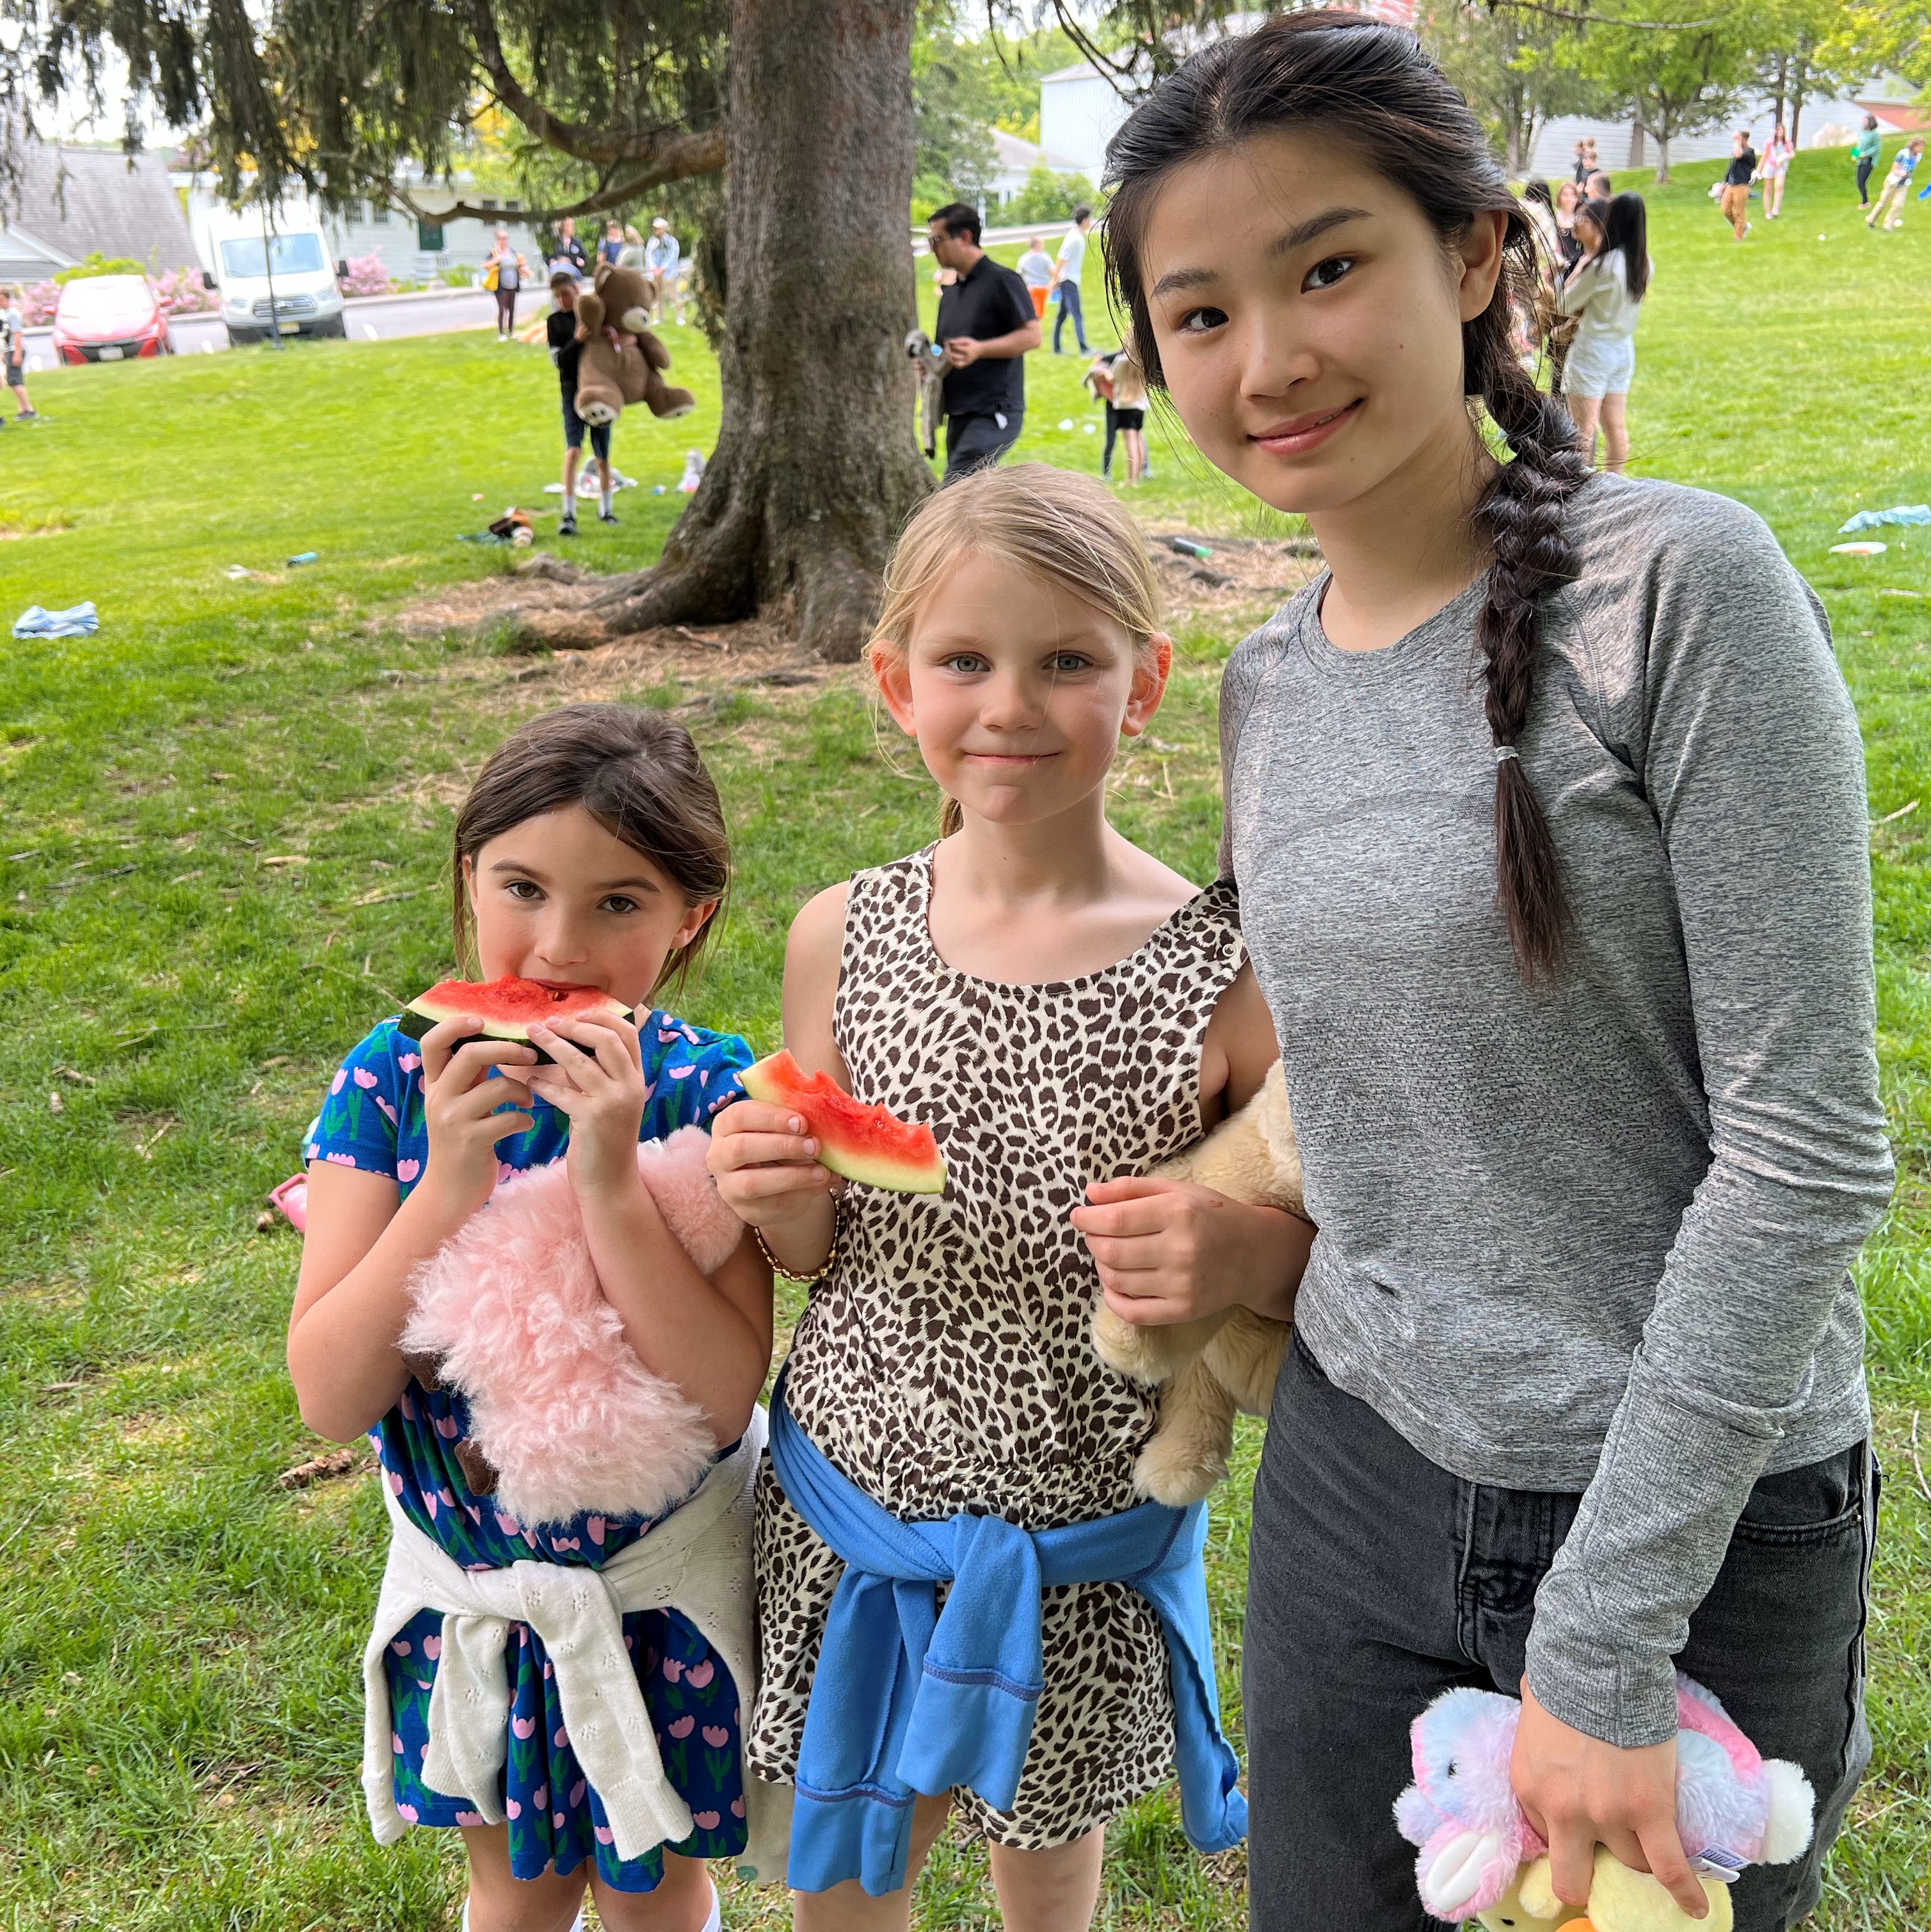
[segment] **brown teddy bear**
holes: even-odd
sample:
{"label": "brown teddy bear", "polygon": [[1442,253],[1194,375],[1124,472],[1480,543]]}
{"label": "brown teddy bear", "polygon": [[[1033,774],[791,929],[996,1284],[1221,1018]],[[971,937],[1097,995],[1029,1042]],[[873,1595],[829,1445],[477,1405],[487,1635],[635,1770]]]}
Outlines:
{"label": "brown teddy bear", "polygon": [[[1160,1423],[1135,1462],[1135,1486],[1142,1494],[1169,1506],[1184,1508],[1203,1498],[1226,1474],[1236,1411],[1267,1415],[1290,1329],[1241,1306],[1188,1323],[1138,1328],[1115,1313],[1102,1299],[1095,1306],[1093,1332],[1095,1349],[1108,1366],[1161,1391]],[[1165,1178],[1192,1180],[1240,1202],[1302,1212],[1303,1206],[1302,1171],[1281,1064],[1276,1061],[1249,1103],[1201,1142],[1154,1171]]]}
{"label": "brown teddy bear", "polygon": [[670,366],[669,352],[647,326],[649,287],[638,272],[601,263],[598,266],[592,288],[580,294],[576,310],[586,334],[580,360],[577,411],[586,422],[598,424],[613,422],[626,404],[644,403],[658,418],[679,417],[695,408],[692,393],[664,382],[661,372]]}

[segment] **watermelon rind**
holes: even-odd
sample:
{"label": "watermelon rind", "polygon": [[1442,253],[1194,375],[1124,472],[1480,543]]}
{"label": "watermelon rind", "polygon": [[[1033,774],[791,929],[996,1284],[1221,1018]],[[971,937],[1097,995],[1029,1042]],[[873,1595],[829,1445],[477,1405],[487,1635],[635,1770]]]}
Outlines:
{"label": "watermelon rind", "polygon": [[[527,1022],[476,1013],[476,1007],[501,1000],[493,991],[504,986],[501,980],[472,986],[461,982],[443,982],[411,1002],[397,1018],[397,1031],[407,1038],[419,1040],[443,1020],[474,1013],[481,1024],[470,1036],[530,1045]],[[613,996],[589,1010],[600,1010],[628,1020],[635,1018],[632,1010]],[[492,999],[466,1000],[464,994],[482,994],[487,988],[492,991]],[[535,1048],[540,1064],[549,1064],[550,1056]]]}
{"label": "watermelon rind", "polygon": [[[825,1074],[806,1078],[789,1051],[781,1050],[746,1069],[739,1078],[746,1094],[755,1100],[793,1109],[807,1119],[811,1132],[820,1142],[819,1165],[849,1180],[889,1192],[912,1194],[941,1194],[946,1184],[946,1168],[928,1127],[898,1120],[881,1106],[866,1106],[844,1093]],[[887,1132],[907,1137],[922,1136],[924,1145],[917,1156],[895,1156],[879,1148],[857,1144],[857,1136]],[[824,1102],[868,1117],[847,1124],[827,1113]]]}

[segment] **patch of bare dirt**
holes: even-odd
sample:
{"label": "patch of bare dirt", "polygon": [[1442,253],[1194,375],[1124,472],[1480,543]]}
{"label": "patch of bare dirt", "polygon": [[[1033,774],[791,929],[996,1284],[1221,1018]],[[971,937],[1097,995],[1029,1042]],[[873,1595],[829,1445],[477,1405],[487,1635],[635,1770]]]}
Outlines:
{"label": "patch of bare dirt", "polygon": [[1170,625],[1177,627],[1191,622],[1220,618],[1243,620],[1258,604],[1276,608],[1309,583],[1324,567],[1318,546],[1311,538],[1255,538],[1204,535],[1189,531],[1150,531],[1147,546],[1161,583]]}

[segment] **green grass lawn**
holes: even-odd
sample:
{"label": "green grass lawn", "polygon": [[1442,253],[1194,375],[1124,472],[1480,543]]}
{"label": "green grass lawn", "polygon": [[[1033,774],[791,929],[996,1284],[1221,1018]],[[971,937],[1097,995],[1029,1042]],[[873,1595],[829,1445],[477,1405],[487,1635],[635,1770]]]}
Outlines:
{"label": "green grass lawn", "polygon": [[[0,433],[0,615],[94,598],[100,633],[58,644],[0,640],[0,1006],[15,1046],[0,1072],[0,1920],[8,1928],[436,1928],[454,1924],[460,1870],[442,1834],[378,1851],[360,1813],[358,1654],[380,1561],[382,1510],[365,1482],[281,1490],[276,1474],[312,1453],[280,1365],[295,1240],[254,1227],[262,1191],[286,1174],[328,1070],[373,1020],[449,965],[442,868],[452,802],[488,746],[569,684],[570,660],[502,658],[461,637],[412,638],[394,621],[406,597],[505,568],[507,554],[457,543],[513,500],[536,508],[559,457],[555,379],[542,355],[479,334],[57,372],[35,380],[42,426]],[[1657,272],[1631,410],[1637,470],[1720,489],[1759,508],[1827,601],[1869,746],[1885,1088],[1901,1169],[1897,1208],[1863,1261],[1888,1486],[1872,1635],[1876,1763],[1831,1873],[1828,1932],[1921,1932],[1931,1918],[1931,1493],[1916,1458],[1930,1451],[1931,1289],[1926,1186],[1931,1126],[1931,532],[1892,531],[1879,560],[1827,554],[1852,510],[1931,500],[1931,214],[1914,201],[1902,236],[1863,230],[1843,155],[1802,155],[1783,220],[1734,244],[1693,167],[1652,202]],[[689,715],[725,789],[741,862],[734,910],[691,1016],[774,1041],[782,934],[795,905],[822,883],[922,842],[933,808],[844,676],[804,692],[736,695]],[[1168,711],[1120,774],[1121,821],[1174,862],[1204,878],[1217,830],[1212,712],[1234,620],[1191,628]],[[1114,1828],[1104,1918],[1110,1926],[1231,1928],[1241,1922],[1241,1859],[1185,1856],[1170,1804],[1153,1801]],[[572,554],[601,568],[648,561],[675,517],[682,453],[715,434],[715,370],[694,332],[669,332],[699,413],[673,426],[627,417],[616,454],[644,488],[624,493],[616,531],[589,524]],[[1158,428],[1138,506],[1153,526],[1255,535],[1272,526]],[[1078,358],[1032,358],[1025,454],[1096,469]],[[1228,1697],[1237,1718],[1246,1483],[1224,1492],[1212,1569]],[[986,1923],[982,1861],[951,1847],[928,1880],[921,1924]],[[673,703],[694,692],[637,658],[621,676],[640,701]],[[778,1923],[781,1900],[736,1892],[733,1923]]]}

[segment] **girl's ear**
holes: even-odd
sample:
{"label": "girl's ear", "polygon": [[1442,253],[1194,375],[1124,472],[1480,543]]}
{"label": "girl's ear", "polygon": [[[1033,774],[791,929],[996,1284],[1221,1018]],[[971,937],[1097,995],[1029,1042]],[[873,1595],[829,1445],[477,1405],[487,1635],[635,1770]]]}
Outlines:
{"label": "girl's ear", "polygon": [[1169,634],[1157,632],[1150,634],[1145,649],[1136,653],[1134,674],[1126,712],[1120,727],[1122,736],[1136,736],[1145,730],[1159,707],[1171,671],[1174,645]]}
{"label": "girl's ear", "polygon": [[866,651],[866,659],[885,706],[899,728],[908,736],[916,736],[908,662],[902,650],[875,641]]}
{"label": "girl's ear", "polygon": [[1465,324],[1483,314],[1489,306],[1501,274],[1508,217],[1499,210],[1480,212],[1474,218],[1456,254],[1460,264],[1459,307],[1461,319]]}
{"label": "girl's ear", "polygon": [[716,911],[719,902],[715,900],[698,902],[688,908],[685,919],[676,930],[671,943],[671,951],[680,952],[691,945]]}

